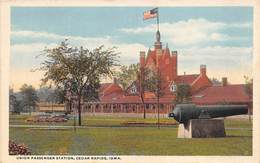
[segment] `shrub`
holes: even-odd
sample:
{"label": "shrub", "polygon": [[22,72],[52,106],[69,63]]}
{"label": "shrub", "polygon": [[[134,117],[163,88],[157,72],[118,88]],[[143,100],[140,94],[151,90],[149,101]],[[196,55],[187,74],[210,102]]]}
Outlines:
{"label": "shrub", "polygon": [[9,155],[31,155],[31,151],[30,153],[28,146],[27,148],[24,144],[19,144],[13,141],[9,140]]}

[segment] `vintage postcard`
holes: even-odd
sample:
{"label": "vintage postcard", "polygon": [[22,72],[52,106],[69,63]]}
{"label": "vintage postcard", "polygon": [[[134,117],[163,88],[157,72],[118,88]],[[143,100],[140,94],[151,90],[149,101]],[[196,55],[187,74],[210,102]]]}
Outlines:
{"label": "vintage postcard", "polygon": [[259,162],[258,148],[259,138],[257,94],[257,83],[259,79],[256,68],[260,58],[255,54],[259,51],[256,41],[259,7],[256,1],[211,3],[200,3],[163,1],[139,3],[135,2],[103,1],[90,2],[48,1],[3,1],[1,5],[1,126],[6,132],[0,137],[2,142],[1,161],[5,162],[66,161],[114,161],[125,162],[130,161],[141,162],[149,160],[156,162],[217,162],[222,161]]}

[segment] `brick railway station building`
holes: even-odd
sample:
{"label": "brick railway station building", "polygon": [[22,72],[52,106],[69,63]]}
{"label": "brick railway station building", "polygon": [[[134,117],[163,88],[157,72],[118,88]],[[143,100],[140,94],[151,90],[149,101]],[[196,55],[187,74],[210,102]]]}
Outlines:
{"label": "brick railway station building", "polygon": [[[252,108],[252,102],[245,91],[244,84],[228,84],[227,78],[222,78],[222,84],[215,86],[208,77],[206,65],[200,65],[200,74],[190,74],[178,75],[178,55],[177,51],[170,51],[167,45],[163,48],[160,39],[160,32],[157,30],[156,37],[156,41],[154,44],[154,50],[149,49],[147,53],[143,51],[140,52],[140,68],[159,69],[160,72],[163,79],[163,96],[159,99],[160,106],[159,113],[164,114],[171,112],[174,107],[174,103],[173,102],[175,98],[176,84],[184,83],[185,84],[189,84],[191,88],[192,98],[192,102],[199,105],[226,104],[245,104]],[[82,112],[103,113],[143,113],[145,108],[147,113],[157,113],[157,99],[154,93],[150,92],[144,92],[144,108],[139,95],[139,85],[138,81],[133,82],[125,91],[117,84],[116,80],[112,83],[102,83],[99,92],[99,101],[90,103],[85,103],[82,107]]]}

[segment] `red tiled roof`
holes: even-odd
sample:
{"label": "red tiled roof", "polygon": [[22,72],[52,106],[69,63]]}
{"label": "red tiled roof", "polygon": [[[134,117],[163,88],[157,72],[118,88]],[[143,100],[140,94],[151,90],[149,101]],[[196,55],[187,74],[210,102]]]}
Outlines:
{"label": "red tiled roof", "polygon": [[246,103],[250,102],[249,96],[246,93],[244,89],[244,85],[242,84],[238,85],[234,85],[220,86],[214,86],[208,87],[198,92],[192,96],[192,101],[197,104],[209,104],[226,103]]}
{"label": "red tiled roof", "polygon": [[102,96],[106,96],[112,93],[116,93],[120,94],[124,92],[123,91],[121,87],[117,84],[113,83],[104,83],[102,84],[101,85],[101,86],[99,90],[100,95]]}
{"label": "red tiled roof", "polygon": [[[137,95],[127,95],[113,94],[109,94],[111,95],[101,97],[100,100],[101,103],[141,103],[141,100],[139,96]],[[165,95],[167,96],[160,97],[159,103],[172,103],[174,98],[174,96]],[[157,98],[155,97],[153,98],[145,98],[144,101],[146,103],[157,103]]]}
{"label": "red tiled roof", "polygon": [[100,96],[100,101],[106,103],[116,103],[123,95],[117,92],[114,92],[107,95],[103,96]]}
{"label": "red tiled roof", "polygon": [[200,74],[192,74],[190,75],[178,75],[177,79],[174,81],[177,83],[181,83],[192,84],[192,82],[196,80],[199,75]]}
{"label": "red tiled roof", "polygon": [[103,92],[104,88],[105,89],[113,83],[102,83],[100,86],[99,91],[102,92]]}

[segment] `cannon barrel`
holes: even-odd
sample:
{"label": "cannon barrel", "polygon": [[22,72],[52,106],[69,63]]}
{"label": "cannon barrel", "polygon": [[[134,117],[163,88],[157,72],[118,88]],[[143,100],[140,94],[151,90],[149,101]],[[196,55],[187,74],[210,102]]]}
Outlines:
{"label": "cannon barrel", "polygon": [[169,114],[169,117],[173,117],[174,119],[180,123],[186,123],[188,120],[193,119],[213,118],[224,117],[236,115],[247,114],[248,110],[247,105],[212,105],[198,106],[194,104],[177,104],[172,113]]}

